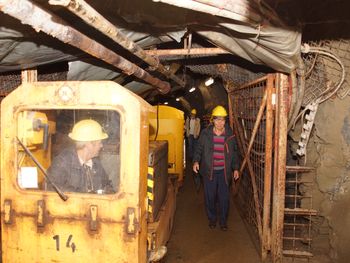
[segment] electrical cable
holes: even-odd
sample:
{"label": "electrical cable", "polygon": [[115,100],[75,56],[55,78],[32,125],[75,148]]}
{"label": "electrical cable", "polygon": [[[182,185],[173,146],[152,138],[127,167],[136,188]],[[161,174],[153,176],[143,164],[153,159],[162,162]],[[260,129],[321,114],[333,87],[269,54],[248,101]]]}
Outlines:
{"label": "electrical cable", "polygon": [[[337,85],[336,84],[334,89],[332,89],[328,88],[318,96],[315,100],[311,102],[298,114],[293,123],[293,130],[295,126],[298,119],[308,110],[308,106],[312,103],[320,104],[332,97],[339,90],[345,79],[345,75],[346,73],[345,68],[343,64],[339,58],[326,49],[321,47],[311,47],[307,44],[304,44],[301,48],[301,52],[304,53],[314,53],[324,55],[333,58],[340,66],[342,70],[342,75],[340,80]],[[343,99],[349,94],[350,90],[349,88],[345,93],[346,94],[338,95],[339,99]],[[328,93],[330,93],[326,96],[324,95]]]}

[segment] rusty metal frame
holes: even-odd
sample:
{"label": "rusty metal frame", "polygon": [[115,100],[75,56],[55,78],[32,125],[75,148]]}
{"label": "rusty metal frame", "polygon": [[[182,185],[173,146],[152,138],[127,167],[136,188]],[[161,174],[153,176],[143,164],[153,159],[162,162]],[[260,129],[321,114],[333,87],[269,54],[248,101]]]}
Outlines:
{"label": "rusty metal frame", "polygon": [[175,56],[182,56],[187,55],[185,56],[198,55],[214,55],[225,54],[229,54],[231,53],[221,48],[187,48],[189,49],[183,48],[185,49],[165,49],[145,50],[146,54],[160,57]]}
{"label": "rusty metal frame", "polygon": [[277,73],[275,82],[276,86],[276,102],[275,123],[275,127],[274,131],[275,135],[274,148],[274,170],[272,202],[273,210],[272,208],[271,241],[271,254],[273,262],[282,262],[283,258],[283,233],[284,221],[285,199],[285,192],[286,160],[287,143],[288,109],[288,104],[289,100],[288,95],[289,84],[287,75]]}
{"label": "rusty metal frame", "polygon": [[[248,168],[252,183],[254,199],[255,207],[255,212],[257,220],[259,236],[260,240],[262,239],[262,221],[260,211],[260,207],[258,197],[257,185],[256,183],[254,170],[252,165],[248,157],[249,157],[257,131],[261,121],[266,105],[267,97],[266,99],[267,94],[266,90],[259,109],[259,110],[256,121],[255,122],[252,134],[249,143],[248,147],[246,147],[244,143],[242,144],[244,152],[245,152],[245,156],[239,171],[241,175],[243,171],[246,163],[248,163]],[[238,125],[238,121],[235,114],[234,113],[234,117],[237,129],[240,129],[240,126]],[[240,131],[239,134],[242,134],[242,131]],[[242,138],[241,135],[240,138]]]}
{"label": "rusty metal frame", "polygon": [[[231,120],[244,158],[240,170],[244,184],[236,183],[235,190],[238,194],[238,198],[250,199],[254,207],[239,208],[247,224],[259,241],[261,257],[264,262],[270,253],[273,262],[281,262],[283,255],[283,232],[284,206],[286,159],[288,104],[288,76],[281,74],[269,74],[264,77],[229,91],[229,97]],[[248,206],[249,201],[242,203],[242,206]],[[248,184],[251,190],[243,189]],[[243,103],[249,104],[245,106],[238,106]],[[256,149],[263,151],[257,154]],[[245,119],[247,123],[243,124]]]}
{"label": "rusty metal frame", "polygon": [[265,90],[263,98],[257,116],[254,126],[252,134],[250,139],[249,144],[245,152],[244,160],[243,161],[240,168],[239,172],[242,173],[245,166],[248,161],[247,160],[253,145],[254,140],[256,135],[266,106],[267,96],[267,91]]}
{"label": "rusty metal frame", "polygon": [[316,216],[318,212],[312,208],[313,204],[313,198],[312,193],[305,193],[299,192],[300,188],[298,188],[302,185],[312,188],[314,181],[314,173],[307,175],[305,174],[316,169],[312,167],[300,166],[287,166],[286,167],[287,174],[286,175],[286,187],[285,202],[284,217],[283,240],[283,254],[285,257],[289,257],[291,262],[310,262],[310,260],[313,256],[312,249],[312,232],[313,216]]}
{"label": "rusty metal frame", "polygon": [[[233,114],[234,127],[237,135],[240,147],[243,152],[244,159],[240,168],[240,173],[244,172],[245,165],[247,165],[253,191],[254,207],[254,213],[257,224],[256,226],[258,234],[258,238],[260,243],[261,254],[262,258],[266,257],[269,246],[269,232],[267,226],[269,223],[269,213],[264,212],[267,206],[266,201],[264,201],[262,206],[259,202],[260,196],[259,198],[258,188],[256,180],[257,176],[250,158],[252,147],[260,125],[263,118],[266,120],[266,115],[265,111],[269,112],[268,118],[271,122],[271,102],[273,86],[273,76],[264,77],[247,84],[237,89],[232,90],[230,93],[230,101],[234,102],[235,101],[234,97],[242,90],[254,88],[254,85],[258,83],[266,83],[266,87],[263,92],[263,95],[260,101],[260,105],[255,120],[253,129],[249,141],[249,143],[244,133],[243,128],[238,119],[239,114],[235,111],[234,106],[230,103],[230,110]],[[267,158],[265,161],[265,167],[267,167],[264,176],[264,181],[267,186],[270,186],[271,176],[271,159]],[[272,147],[268,147],[265,151],[265,156],[272,156]],[[272,141],[272,135],[271,133],[266,135],[266,137],[271,137],[269,140]],[[236,185],[237,192],[239,189],[239,181]],[[273,123],[267,125],[268,127],[272,127]]]}

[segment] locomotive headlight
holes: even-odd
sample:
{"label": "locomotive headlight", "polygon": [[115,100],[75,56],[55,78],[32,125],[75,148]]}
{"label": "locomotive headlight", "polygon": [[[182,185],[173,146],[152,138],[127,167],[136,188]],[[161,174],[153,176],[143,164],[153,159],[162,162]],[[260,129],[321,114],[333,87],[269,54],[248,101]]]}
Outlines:
{"label": "locomotive headlight", "polygon": [[58,96],[62,102],[66,103],[66,102],[70,101],[73,97],[74,94],[72,89],[70,87],[66,86],[62,86],[58,91]]}

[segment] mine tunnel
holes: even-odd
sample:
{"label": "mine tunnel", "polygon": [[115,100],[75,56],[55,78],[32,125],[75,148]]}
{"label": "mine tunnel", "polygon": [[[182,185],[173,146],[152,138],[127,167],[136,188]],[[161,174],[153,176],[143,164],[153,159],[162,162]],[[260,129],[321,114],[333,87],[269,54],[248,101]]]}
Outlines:
{"label": "mine tunnel", "polygon": [[[350,238],[349,185],[350,144],[349,69],[350,65],[349,16],[350,4],[344,0],[337,1],[253,0],[205,0],[184,1],[162,0],[97,1],[71,0],[1,0],[0,5],[0,93],[3,106],[1,116],[3,120],[1,134],[1,208],[2,262],[21,262],[22,258],[15,253],[29,253],[21,245],[37,244],[39,253],[26,262],[71,261],[83,251],[70,234],[66,243],[70,250],[61,257],[54,218],[65,219],[63,215],[55,215],[49,207],[59,203],[59,198],[37,187],[28,189],[18,185],[17,174],[9,174],[22,165],[8,157],[10,152],[22,156],[25,152],[17,142],[27,134],[37,132],[50,122],[50,103],[55,104],[55,124],[48,130],[50,141],[50,158],[66,144],[56,144],[62,134],[68,134],[78,118],[93,116],[100,119],[110,139],[119,140],[104,147],[103,153],[111,153],[112,162],[105,168],[116,176],[111,182],[120,186],[114,195],[101,196],[100,204],[109,201],[118,206],[117,199],[123,200],[125,213],[113,219],[108,213],[102,220],[103,209],[96,211],[95,203],[89,203],[89,212],[82,213],[77,221],[89,223],[89,231],[79,230],[93,240],[86,248],[103,240],[97,232],[109,223],[123,225],[117,237],[124,250],[121,254],[108,250],[111,255],[106,262],[149,262],[159,247],[167,247],[159,262],[297,262],[348,263]],[[232,129],[238,145],[240,179],[230,184],[230,203],[227,232],[209,228],[205,208],[203,179],[193,173],[184,124],[195,108],[201,131],[212,125],[212,110],[219,105],[227,110],[226,122]],[[165,226],[157,222],[154,209],[167,211],[163,203],[153,199],[157,193],[145,193],[155,183],[147,181],[154,170],[146,168],[147,146],[157,140],[166,140],[169,154],[168,169],[161,167],[169,176],[176,206]],[[139,166],[134,192],[119,193],[127,174],[120,171],[129,165]],[[16,116],[18,109],[30,114],[29,109],[35,113],[34,119],[47,114],[46,122],[35,127],[19,117],[27,125],[23,130]],[[128,146],[139,145],[139,151],[128,152],[119,145],[131,133],[136,136]],[[13,240],[9,232],[32,229],[29,240]],[[169,136],[157,132],[159,123],[169,118],[175,113],[176,122],[165,124]],[[13,195],[25,200],[28,193],[34,200],[28,212]],[[84,99],[84,84],[97,95],[85,95],[89,104],[79,105]],[[121,92],[104,104],[102,90],[112,93]],[[86,196],[67,193],[68,198],[90,201]],[[10,140],[10,122],[17,126],[12,131],[19,135]],[[26,140],[23,145],[34,152],[37,146]],[[42,85],[50,87],[51,97],[45,97]],[[55,241],[55,248],[47,248],[45,240]],[[131,126],[125,116],[133,116],[136,127]],[[30,88],[30,97],[22,96],[24,87]],[[160,118],[159,107],[170,107]],[[135,203],[129,205],[126,196],[135,198]],[[26,221],[20,216],[38,219],[35,226],[33,219]],[[165,187],[160,195],[167,201]],[[178,156],[170,161],[171,151]],[[153,228],[158,230],[153,233],[143,231]],[[40,213],[44,215],[45,223],[40,221]],[[99,251],[105,249],[103,241]],[[40,148],[36,154],[44,154]],[[130,165],[130,159],[138,161]]]}

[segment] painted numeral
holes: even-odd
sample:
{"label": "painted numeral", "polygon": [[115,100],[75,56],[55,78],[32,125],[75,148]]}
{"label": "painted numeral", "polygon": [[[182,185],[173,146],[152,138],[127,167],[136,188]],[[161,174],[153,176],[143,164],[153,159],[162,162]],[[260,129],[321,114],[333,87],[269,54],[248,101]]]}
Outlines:
{"label": "painted numeral", "polygon": [[60,250],[59,241],[59,235],[55,235],[54,237],[53,235],[53,238],[56,242],[56,250],[59,251]]}
{"label": "painted numeral", "polygon": [[[69,235],[69,236],[66,242],[66,246],[67,248],[71,248],[73,253],[75,252],[76,248],[76,246],[74,242],[71,242],[73,237],[73,235]],[[53,236],[54,241],[55,239],[56,245],[56,250],[59,251],[60,251],[60,236],[58,235],[54,235],[56,236]]]}

